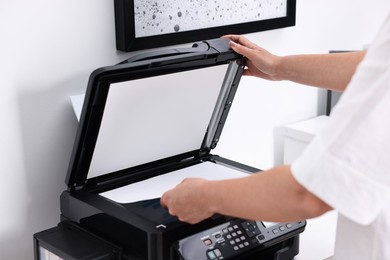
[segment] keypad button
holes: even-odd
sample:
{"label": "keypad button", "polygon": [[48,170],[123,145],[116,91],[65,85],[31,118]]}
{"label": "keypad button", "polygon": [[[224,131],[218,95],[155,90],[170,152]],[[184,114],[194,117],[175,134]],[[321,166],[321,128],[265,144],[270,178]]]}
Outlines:
{"label": "keypad button", "polygon": [[265,239],[264,235],[259,235],[257,238],[260,240],[264,240]]}
{"label": "keypad button", "polygon": [[233,232],[231,235],[234,237],[238,236],[237,235],[237,233]]}
{"label": "keypad button", "polygon": [[217,257],[223,256],[222,255],[222,254],[220,250],[219,249],[215,249],[214,252]]}
{"label": "keypad button", "polygon": [[239,244],[239,248],[244,248],[244,245],[243,244]]}
{"label": "keypad button", "polygon": [[238,229],[238,225],[234,225],[233,227],[234,229]]}
{"label": "keypad button", "polygon": [[204,241],[203,239],[203,243],[207,246],[210,246],[212,243],[213,242],[209,239],[205,239]]}
{"label": "keypad button", "polygon": [[244,222],[241,224],[244,229],[249,237],[252,237],[261,233],[256,223],[257,222]]}
{"label": "keypad button", "polygon": [[233,248],[235,251],[239,250],[239,247],[238,246],[234,246]]}
{"label": "keypad button", "polygon": [[229,233],[226,237],[227,239],[231,239],[232,237]]}
{"label": "keypad button", "polygon": [[230,228],[229,226],[228,231],[233,232],[233,228],[231,226]]}
{"label": "keypad button", "polygon": [[214,252],[212,251],[208,251],[207,254],[208,254],[208,258],[211,260],[216,259],[216,256]]}
{"label": "keypad button", "polygon": [[293,227],[293,225],[289,223],[290,224],[285,225],[288,227],[286,228],[290,228],[289,229]]}
{"label": "keypad button", "polygon": [[244,242],[244,244],[245,246],[249,246],[249,242],[245,241],[247,242]]}
{"label": "keypad button", "polygon": [[240,237],[241,240],[244,240],[247,239],[243,236]]}
{"label": "keypad button", "polygon": [[237,237],[235,240],[236,243],[239,243],[240,241],[239,237],[238,239]]}
{"label": "keypad button", "polygon": [[285,226],[281,226],[278,228],[282,231],[283,231],[287,228]]}
{"label": "keypad button", "polygon": [[241,235],[242,233],[241,229],[240,231],[239,229],[237,232],[238,235]]}
{"label": "keypad button", "polygon": [[279,232],[279,230],[278,229],[274,229],[272,230],[274,234],[280,233]]}
{"label": "keypad button", "polygon": [[233,241],[232,239],[230,242],[231,245],[234,245],[235,243],[234,239]]}

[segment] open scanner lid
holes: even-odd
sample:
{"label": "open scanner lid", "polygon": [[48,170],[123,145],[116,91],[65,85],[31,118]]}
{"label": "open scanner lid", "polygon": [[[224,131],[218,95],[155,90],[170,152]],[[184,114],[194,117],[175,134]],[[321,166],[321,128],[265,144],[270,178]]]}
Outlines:
{"label": "open scanner lid", "polygon": [[227,39],[216,39],[194,44],[192,48],[166,50],[159,52],[141,54],[114,66],[105,67],[95,70],[90,76],[66,180],[69,188],[78,188],[121,176],[132,174],[136,175],[140,170],[160,163],[197,157],[207,154],[216,146],[238,85],[243,69],[244,58],[229,48]]}

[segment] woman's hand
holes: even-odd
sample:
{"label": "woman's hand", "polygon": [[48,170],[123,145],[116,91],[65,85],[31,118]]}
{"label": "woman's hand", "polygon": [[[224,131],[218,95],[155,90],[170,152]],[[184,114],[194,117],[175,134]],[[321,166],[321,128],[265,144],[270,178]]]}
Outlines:
{"label": "woman's hand", "polygon": [[212,216],[214,213],[209,208],[208,204],[207,195],[205,197],[205,193],[207,190],[207,184],[209,181],[203,179],[197,178],[187,178],[173,189],[165,192],[161,198],[161,205],[168,208],[170,214],[178,217],[179,221],[187,222],[191,224],[197,223],[207,218]]}
{"label": "woman's hand", "polygon": [[281,57],[274,55],[250,41],[243,36],[237,35],[227,35],[222,38],[227,38],[231,40],[230,42],[230,46],[233,50],[242,55],[246,56],[247,60],[246,64],[246,68],[243,75],[253,76],[269,80],[282,80],[278,76],[277,70],[279,61]]}

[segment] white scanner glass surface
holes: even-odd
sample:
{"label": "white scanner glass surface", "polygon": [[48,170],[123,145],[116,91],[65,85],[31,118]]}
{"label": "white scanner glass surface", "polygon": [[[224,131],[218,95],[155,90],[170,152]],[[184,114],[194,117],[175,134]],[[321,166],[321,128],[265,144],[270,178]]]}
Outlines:
{"label": "white scanner glass surface", "polygon": [[111,84],[108,95],[94,152],[88,174],[88,178],[94,177],[191,151],[196,150],[200,148],[215,107],[229,64],[211,67],[129,81]]}
{"label": "white scanner glass surface", "polygon": [[221,180],[237,178],[248,176],[249,173],[236,169],[210,162],[205,162],[198,164],[155,177],[118,188],[98,194],[104,197],[119,203],[131,203],[146,200],[160,198],[164,192],[173,188],[180,183],[186,178],[201,178],[211,180]]}

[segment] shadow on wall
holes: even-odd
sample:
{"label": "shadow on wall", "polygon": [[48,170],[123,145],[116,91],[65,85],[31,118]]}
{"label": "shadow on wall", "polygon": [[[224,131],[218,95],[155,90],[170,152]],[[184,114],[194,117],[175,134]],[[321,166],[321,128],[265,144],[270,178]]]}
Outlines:
{"label": "shadow on wall", "polygon": [[82,80],[78,79],[66,82],[61,82],[45,89],[35,86],[29,88],[38,91],[30,92],[26,91],[19,96],[19,106],[22,144],[23,144],[25,176],[20,177],[26,181],[24,194],[25,198],[20,198],[21,204],[17,207],[23,207],[26,214],[21,217],[23,223],[18,227],[19,231],[5,237],[3,233],[0,239],[0,244],[5,248],[0,251],[0,259],[33,259],[33,233],[55,226],[60,221],[59,198],[60,194],[66,187],[64,183],[77,126],[77,122],[71,106],[69,96],[70,89],[74,89]]}

